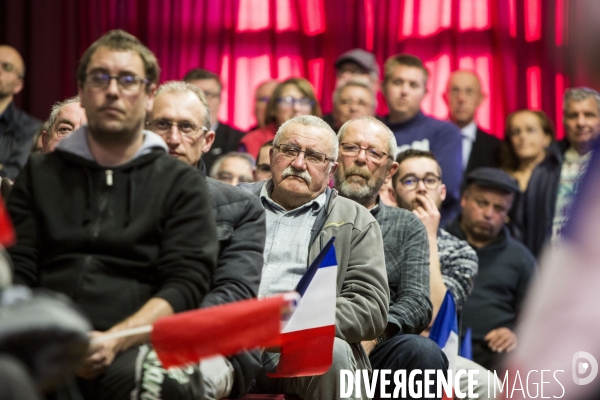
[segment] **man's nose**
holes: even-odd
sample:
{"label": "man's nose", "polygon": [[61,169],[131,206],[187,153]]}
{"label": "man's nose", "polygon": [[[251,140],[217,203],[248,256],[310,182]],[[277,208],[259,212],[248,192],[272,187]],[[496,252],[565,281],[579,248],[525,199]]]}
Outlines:
{"label": "man's nose", "polygon": [[300,152],[297,157],[293,160],[291,165],[297,170],[305,170],[306,168],[305,152]]}

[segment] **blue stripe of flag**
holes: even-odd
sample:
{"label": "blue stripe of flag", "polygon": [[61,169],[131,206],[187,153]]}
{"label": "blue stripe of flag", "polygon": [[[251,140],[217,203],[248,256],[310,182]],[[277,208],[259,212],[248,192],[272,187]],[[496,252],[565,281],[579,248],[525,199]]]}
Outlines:
{"label": "blue stripe of flag", "polygon": [[296,288],[296,292],[303,296],[314,276],[319,268],[324,267],[328,267],[337,265],[335,250],[333,246],[334,240],[335,242],[335,237],[332,237],[327,243],[321,251],[308,268],[307,270],[300,280]]}

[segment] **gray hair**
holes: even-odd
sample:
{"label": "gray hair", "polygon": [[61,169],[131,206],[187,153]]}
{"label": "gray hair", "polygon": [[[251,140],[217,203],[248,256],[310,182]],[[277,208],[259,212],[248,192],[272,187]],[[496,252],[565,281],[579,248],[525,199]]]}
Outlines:
{"label": "gray hair", "polygon": [[162,94],[172,93],[173,94],[183,94],[189,92],[191,92],[198,97],[204,108],[204,127],[209,131],[211,127],[211,119],[209,106],[206,97],[201,89],[194,85],[187,82],[181,81],[167,81],[158,87],[157,92],[156,90],[155,98]]}
{"label": "gray hair", "polygon": [[588,98],[593,98],[595,99],[599,114],[600,114],[600,93],[590,88],[586,87],[579,87],[577,88],[572,88],[565,91],[563,98],[563,115],[565,115],[567,111],[567,104],[569,100],[577,102],[582,101]]}
{"label": "gray hair", "polygon": [[224,161],[230,158],[238,158],[243,160],[247,162],[250,166],[253,171],[255,168],[255,161],[253,157],[247,153],[238,152],[232,151],[218,157],[213,164],[210,170],[209,176],[213,178],[217,178],[217,174],[221,167]]}
{"label": "gray hair", "polygon": [[273,142],[274,147],[278,147],[283,134],[290,125],[297,124],[310,127],[315,127],[323,129],[329,134],[333,143],[332,153],[331,158],[337,161],[339,149],[339,143],[336,134],[330,126],[330,125],[320,118],[312,115],[304,115],[295,117],[283,123],[278,129]]}
{"label": "gray hair", "polygon": [[341,92],[345,89],[349,87],[358,87],[366,89],[370,94],[372,106],[374,112],[377,107],[377,98],[371,86],[361,81],[354,80],[350,80],[336,88],[333,94],[333,104],[336,105],[339,103],[339,99]]}
{"label": "gray hair", "polygon": [[57,119],[58,114],[63,107],[69,104],[73,103],[80,102],[80,96],[76,96],[67,99],[61,102],[58,102],[51,107],[50,115],[47,121],[47,131],[51,131],[53,129]]}
{"label": "gray hair", "polygon": [[354,122],[359,121],[363,121],[375,124],[381,127],[388,135],[388,154],[392,160],[395,158],[397,150],[397,142],[393,132],[382,122],[376,118],[369,116],[365,116],[352,119],[343,124],[339,130],[337,135],[339,143],[341,143],[347,126]]}

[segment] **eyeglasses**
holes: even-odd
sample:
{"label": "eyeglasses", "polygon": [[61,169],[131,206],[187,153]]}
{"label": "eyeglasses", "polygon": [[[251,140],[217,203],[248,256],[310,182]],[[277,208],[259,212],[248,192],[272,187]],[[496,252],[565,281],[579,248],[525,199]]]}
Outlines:
{"label": "eyeglasses", "polygon": [[422,181],[427,189],[432,190],[436,189],[439,185],[441,181],[440,177],[433,175],[428,175],[423,178],[418,178],[412,175],[400,179],[400,181],[406,190],[415,190],[418,186],[419,182]]}
{"label": "eyeglasses", "polygon": [[90,87],[95,88],[106,89],[109,85],[111,80],[115,79],[120,89],[127,92],[136,92],[141,89],[142,84],[148,85],[150,81],[135,75],[129,74],[125,74],[116,76],[112,76],[103,72],[92,72],[87,74],[85,83]]}
{"label": "eyeglasses", "polygon": [[181,134],[186,137],[193,138],[197,134],[199,129],[201,129],[205,132],[209,130],[204,126],[196,125],[190,122],[186,121],[175,122],[167,119],[162,118],[147,122],[146,125],[151,127],[153,131],[158,133],[163,134],[171,130],[172,126],[176,126]]}
{"label": "eyeglasses", "polygon": [[307,108],[312,107],[315,103],[314,101],[310,99],[305,97],[301,98],[295,98],[291,96],[287,96],[285,97],[280,97],[277,99],[277,103],[285,107],[292,107],[296,104],[303,108]]}
{"label": "eyeglasses", "polygon": [[355,144],[347,143],[342,143],[340,144],[342,154],[346,156],[356,157],[359,155],[361,150],[365,150],[366,156],[368,158],[372,161],[376,162],[380,162],[383,158],[387,156],[387,153],[373,148],[367,148],[361,147]]}
{"label": "eyeglasses", "polygon": [[9,62],[1,62],[0,65],[3,71],[4,70],[6,72],[13,72],[17,74],[19,78],[23,78],[22,77],[15,67],[15,65]]}
{"label": "eyeglasses", "polygon": [[289,144],[281,144],[274,147],[281,152],[284,157],[292,159],[296,159],[300,153],[304,153],[304,158],[306,162],[313,164],[322,164],[326,161],[336,161],[326,155],[326,154],[310,150],[302,150],[296,146]]}
{"label": "eyeglasses", "polygon": [[258,164],[256,165],[256,169],[258,172],[265,173],[270,173],[271,171],[270,165],[268,164]]}

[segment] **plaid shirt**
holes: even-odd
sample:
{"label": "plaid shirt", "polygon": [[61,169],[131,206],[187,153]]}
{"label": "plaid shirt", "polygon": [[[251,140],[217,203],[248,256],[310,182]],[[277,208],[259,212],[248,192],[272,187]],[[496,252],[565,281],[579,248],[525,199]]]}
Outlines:
{"label": "plaid shirt", "polygon": [[379,200],[378,206],[370,210],[381,227],[384,245],[385,260],[390,291],[390,307],[388,317],[388,322],[398,326],[401,332],[418,334],[429,325],[432,315],[432,304],[430,300],[429,244],[426,230],[423,224],[413,213],[403,209],[386,206]]}
{"label": "plaid shirt", "polygon": [[451,293],[455,301],[457,312],[461,311],[463,306],[472,290],[478,269],[478,258],[474,249],[466,241],[461,240],[442,229],[439,229],[437,237],[438,249],[442,278],[446,286]]}

